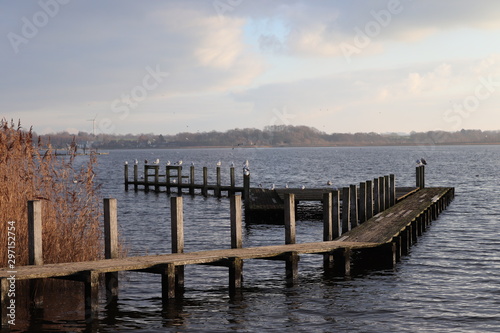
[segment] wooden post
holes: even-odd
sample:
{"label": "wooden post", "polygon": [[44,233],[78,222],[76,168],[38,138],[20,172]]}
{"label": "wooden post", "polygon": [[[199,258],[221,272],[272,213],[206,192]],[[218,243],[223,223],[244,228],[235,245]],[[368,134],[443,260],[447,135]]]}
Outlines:
{"label": "wooden post", "polygon": [[382,177],[379,177],[379,203],[379,212],[381,212],[385,210],[386,209],[385,198],[385,179],[382,175]]}
{"label": "wooden post", "polygon": [[[323,241],[329,241],[333,240],[333,204],[332,199],[333,197],[331,192],[323,193],[323,197],[322,201],[323,205],[323,219],[324,223],[323,232]],[[333,256],[330,254],[324,254],[323,259],[324,257],[324,267],[329,268],[333,263]]]}
{"label": "wooden post", "polygon": [[124,167],[124,177],[125,191],[128,191],[129,186],[128,173],[128,162],[125,162]]}
{"label": "wooden post", "polygon": [[190,195],[194,195],[194,193],[195,187],[194,189],[195,181],[195,169],[194,165],[191,165],[190,168],[190,184],[189,193]]}
{"label": "wooden post", "polygon": [[341,211],[342,219],[342,234],[343,234],[351,230],[350,215],[350,188],[345,186],[342,190],[342,213]]}
{"label": "wooden post", "polygon": [[[42,202],[38,200],[33,201],[28,201],[28,265],[43,265],[43,251],[42,228]],[[39,280],[30,280],[30,293],[34,306],[38,308],[43,307],[43,295],[40,291],[43,289],[43,281]]]}
{"label": "wooden post", "polygon": [[134,164],[134,171],[133,169],[134,175],[133,174],[134,180],[134,191],[138,191],[138,186],[137,181],[138,183],[138,165],[136,164]]}
{"label": "wooden post", "polygon": [[149,182],[148,171],[148,167],[145,163],[144,168],[144,191],[147,192],[149,191]]}
{"label": "wooden post", "polygon": [[390,207],[394,206],[396,202],[396,187],[395,182],[396,184],[395,176],[394,174],[390,174],[389,177],[390,186],[389,187],[390,196],[389,197],[390,203]]}
{"label": "wooden post", "polygon": [[32,200],[28,202],[28,265],[43,265],[43,254],[42,231],[42,202],[38,200]]}
{"label": "wooden post", "polygon": [[229,291],[231,296],[233,296],[242,288],[243,276],[243,260],[240,258],[234,257],[236,258],[230,258],[229,261]]}
{"label": "wooden post", "polygon": [[367,218],[367,191],[366,184],[365,182],[361,182],[359,188],[359,219],[360,223],[362,223],[366,222]]}
{"label": "wooden post", "polygon": [[299,256],[297,252],[291,252],[287,254],[286,265],[286,281],[287,287],[291,287],[295,285],[297,283],[298,279],[298,268]]}
{"label": "wooden post", "polygon": [[384,208],[387,209],[390,207],[390,191],[389,176],[387,175],[385,176],[384,177],[384,192],[385,196],[384,203]]}
{"label": "wooden post", "polygon": [[340,216],[340,191],[335,189],[332,193],[332,218],[333,220],[332,225],[333,223],[332,232],[332,239],[335,239],[339,237],[342,233],[342,222]]}
{"label": "wooden post", "polygon": [[249,200],[250,184],[250,172],[248,171],[244,171],[243,178],[244,191],[243,194],[243,198],[246,202],[248,198]]}
{"label": "wooden post", "polygon": [[230,168],[230,185],[231,189],[229,193],[230,197],[232,195],[234,195],[235,191],[234,192],[235,184],[235,169],[232,165]]}
{"label": "wooden post", "polygon": [[380,192],[379,187],[380,185],[379,178],[375,178],[373,181],[373,215],[375,215],[379,213],[380,211]]}
{"label": "wooden post", "polygon": [[373,213],[373,193],[374,195],[373,188],[373,184],[371,180],[367,180],[369,181],[366,181],[367,204],[366,205],[366,220],[368,220],[372,218],[374,214]]}
{"label": "wooden post", "polygon": [[422,189],[425,188],[425,167],[423,164],[421,167],[421,187]]}
{"label": "wooden post", "polygon": [[164,304],[168,302],[169,299],[175,298],[176,292],[176,266],[173,264],[166,264],[163,268],[161,275],[162,277],[162,300]]}
{"label": "wooden post", "polygon": [[358,226],[358,191],[356,185],[350,185],[350,215],[351,229],[357,226]]}
{"label": "wooden post", "polygon": [[334,275],[337,276],[349,276],[350,274],[350,262],[351,250],[348,248],[340,248],[333,251],[334,261]]}
{"label": "wooden post", "polygon": [[[106,198],[103,200],[104,212],[104,222],[105,254],[105,259],[114,259],[119,257],[118,246],[118,234],[117,211],[117,200],[113,198]],[[109,273],[105,273],[106,293],[108,302],[114,300],[118,295],[118,272],[111,272]]]}
{"label": "wooden post", "polygon": [[295,244],[296,239],[295,220],[295,195],[292,193],[285,193],[284,198],[284,205],[285,213],[284,211],[285,221],[285,244]]}
{"label": "wooden post", "polygon": [[182,194],[182,166],[178,166],[177,169],[177,185],[178,183],[177,192],[178,196],[181,196]]}
{"label": "wooden post", "polygon": [[98,319],[98,312],[99,304],[98,300],[99,282],[99,273],[92,271],[86,271],[84,280],[85,306],[85,321],[88,323]]}
{"label": "wooden post", "polygon": [[154,168],[154,176],[155,188],[155,192],[157,192],[157,194],[160,190],[159,183],[159,165],[155,165]]}
{"label": "wooden post", "polygon": [[104,212],[104,223],[105,245],[105,259],[111,259],[118,258],[118,234],[117,211],[117,200],[113,198],[106,198],[103,200]]}
{"label": "wooden post", "polygon": [[207,186],[208,180],[208,169],[207,167],[203,167],[203,182],[202,195],[206,197],[208,194]]}
{"label": "wooden post", "polygon": [[172,168],[171,167],[167,165],[166,168],[166,190],[167,194],[171,194],[171,172]]}
{"label": "wooden post", "polygon": [[332,193],[323,193],[323,197],[322,201],[323,205],[323,241],[329,241],[333,240],[333,218],[332,214],[333,212]]}
{"label": "wooden post", "polygon": [[[180,196],[176,197],[171,197],[171,226],[172,248],[172,253],[184,253],[184,239],[183,206],[183,198]],[[184,266],[176,266],[176,287],[182,288],[184,284]]]}
{"label": "wooden post", "polygon": [[218,197],[220,198],[221,196],[221,192],[220,188],[221,184],[221,168],[222,167],[218,166],[216,168],[216,189],[214,194]]}
{"label": "wooden post", "polygon": [[242,248],[242,214],[241,199],[241,195],[234,195],[230,197],[230,208],[231,230],[231,248]]}

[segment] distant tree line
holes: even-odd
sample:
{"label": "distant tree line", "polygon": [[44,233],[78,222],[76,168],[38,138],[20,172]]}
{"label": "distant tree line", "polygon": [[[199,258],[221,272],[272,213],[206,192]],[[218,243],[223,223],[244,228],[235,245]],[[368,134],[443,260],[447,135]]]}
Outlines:
{"label": "distant tree line", "polygon": [[251,128],[234,129],[223,132],[212,131],[208,132],[198,132],[194,133],[184,132],[173,135],[143,134],[128,134],[124,135],[112,134],[100,134],[95,136],[85,132],[79,132],[76,136],[65,132],[61,132],[43,136],[43,142],[49,142],[54,148],[63,148],[75,141],[80,147],[84,146],[101,149],[171,148],[194,147],[249,147],[253,146],[264,147],[319,146],[354,146],[387,145],[439,145],[462,144],[500,144],[500,131],[463,130],[454,132],[439,131],[419,132],[412,132],[408,134],[394,133],[333,133],[329,134],[308,126],[283,126],[267,126],[263,130]]}

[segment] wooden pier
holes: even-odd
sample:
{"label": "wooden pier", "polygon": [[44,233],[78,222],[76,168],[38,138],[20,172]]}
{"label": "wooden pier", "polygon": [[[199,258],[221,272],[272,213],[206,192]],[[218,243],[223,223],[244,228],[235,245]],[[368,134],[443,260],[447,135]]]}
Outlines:
{"label": "wooden pier", "polygon": [[[234,195],[230,197],[231,248],[196,252],[184,253],[183,200],[181,196],[171,197],[171,234],[172,254],[117,258],[117,216],[115,199],[104,199],[105,259],[86,262],[51,264],[43,264],[40,259],[43,248],[40,219],[42,206],[40,201],[29,202],[29,235],[29,266],[0,269],[2,327],[7,327],[10,301],[9,291],[12,281],[54,278],[81,281],[85,286],[85,317],[90,323],[98,317],[99,275],[104,274],[106,278],[107,297],[115,300],[118,296],[118,271],[136,271],[160,274],[162,298],[165,303],[184,294],[184,266],[198,264],[223,266],[228,268],[229,291],[231,295],[241,292],[243,284],[243,261],[259,259],[285,260],[285,279],[288,285],[296,284],[299,278],[298,263],[301,254],[322,254],[325,273],[343,276],[350,274],[352,252],[360,252],[362,260],[358,264],[373,268],[384,268],[393,267],[402,255],[407,254],[410,247],[454,198],[454,188],[430,188],[418,187],[403,198],[395,201],[392,205],[374,214],[376,194],[368,192],[364,213],[360,213],[360,205],[355,205],[356,209],[341,209],[339,200],[333,200],[340,195],[340,191],[322,193],[323,225],[323,242],[296,244],[295,216],[296,194],[291,192],[283,192],[284,210],[284,238],[278,245],[246,248],[242,248],[242,195]],[[366,197],[362,192],[358,199]]]}
{"label": "wooden pier", "polygon": [[226,185],[222,185],[221,166],[216,166],[216,180],[214,184],[209,184],[208,179],[208,167],[203,167],[202,172],[202,181],[197,183],[195,177],[195,165],[189,166],[189,175],[183,175],[183,165],[168,165],[164,166],[165,173],[161,174],[162,170],[160,164],[144,164],[143,169],[143,174],[139,177],[139,168],[138,164],[133,164],[133,179],[129,180],[129,163],[124,164],[124,178],[125,190],[129,191],[129,186],[133,186],[135,191],[142,190],[146,192],[153,190],[157,192],[165,191],[168,195],[172,193],[172,189],[176,189],[176,194],[181,195],[187,188],[189,195],[200,194],[204,196],[208,196],[210,191],[215,197],[221,197],[224,191],[229,196],[239,193],[245,195],[245,189],[249,189],[249,175],[244,175],[243,186],[236,186],[235,167],[231,166],[229,170],[230,178],[230,183]]}

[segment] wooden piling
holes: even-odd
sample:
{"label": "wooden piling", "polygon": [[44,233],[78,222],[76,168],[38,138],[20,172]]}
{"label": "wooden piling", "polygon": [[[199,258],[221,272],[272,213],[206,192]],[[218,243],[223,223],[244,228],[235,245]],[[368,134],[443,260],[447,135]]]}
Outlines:
{"label": "wooden piling", "polygon": [[342,223],[340,215],[341,217],[340,199],[341,199],[339,190],[335,190],[333,191],[332,192],[332,238],[335,239],[339,237],[342,233]]}
{"label": "wooden piling", "polygon": [[237,292],[241,290],[243,283],[243,260],[240,258],[234,257],[236,258],[229,258],[229,290],[230,296],[234,296]]}
{"label": "wooden piling", "polygon": [[190,195],[194,195],[194,193],[195,187],[194,189],[195,181],[195,169],[194,165],[191,165],[190,168],[190,175],[189,179],[190,183],[189,193]]}
{"label": "wooden piling", "polygon": [[396,201],[396,181],[395,176],[394,174],[390,174],[389,177],[389,202],[390,202],[389,206],[391,207],[395,205]]}
{"label": "wooden piling", "polygon": [[342,190],[342,213],[341,211],[342,219],[342,234],[351,230],[350,215],[350,200],[351,196],[349,187],[344,187]]}
{"label": "wooden piling", "polygon": [[234,195],[230,197],[230,209],[231,231],[231,248],[242,248],[242,210],[241,195]]}
{"label": "wooden piling", "polygon": [[92,271],[85,271],[84,274],[84,280],[85,314],[85,321],[88,323],[98,319],[98,314],[99,304],[98,300],[99,282],[99,273]]}
{"label": "wooden piling", "polygon": [[159,181],[159,165],[155,165],[157,166],[154,166],[154,176],[155,192],[157,192],[157,194],[160,190]]}
{"label": "wooden piling", "polygon": [[215,196],[219,197],[220,199],[221,195],[221,188],[220,190],[221,182],[221,168],[222,167],[218,166],[216,168],[216,187],[214,192]]}
{"label": "wooden piling", "polygon": [[335,276],[349,276],[350,274],[350,264],[351,250],[348,248],[340,248],[333,251],[334,261],[334,272],[333,272]]}
{"label": "wooden piling", "polygon": [[243,199],[247,202],[249,198],[250,188],[250,172],[244,172],[243,177]]}
{"label": "wooden piling", "polygon": [[381,212],[385,210],[386,209],[385,198],[385,179],[382,175],[382,177],[379,177],[379,212]]}
{"label": "wooden piling", "polygon": [[[118,246],[118,233],[117,210],[117,200],[113,198],[103,198],[104,214],[104,222],[105,254],[105,259],[114,259],[119,257]],[[105,273],[106,294],[109,302],[110,301],[118,296],[118,272],[112,272],[110,273]]]}
{"label": "wooden piling", "polygon": [[[183,198],[180,196],[176,197],[171,197],[171,223],[172,253],[184,253],[184,239],[183,206]],[[182,288],[184,284],[184,266],[176,266],[176,288]]]}
{"label": "wooden piling", "polygon": [[235,169],[232,165],[230,168],[230,184],[231,190],[229,192],[229,196],[234,195],[235,191],[234,192],[235,184]]}
{"label": "wooden piling", "polygon": [[361,182],[359,188],[359,221],[360,223],[364,223],[367,219],[367,189],[366,184],[365,182]]}
{"label": "wooden piling", "polygon": [[287,254],[286,261],[286,283],[287,287],[292,287],[297,283],[298,279],[298,268],[299,256],[297,252],[291,252]]}
{"label": "wooden piling", "polygon": [[177,168],[177,195],[180,196],[182,195],[182,166],[179,165]]}
{"label": "wooden piling", "polygon": [[385,196],[384,203],[384,208],[387,209],[390,207],[390,178],[387,174],[385,177],[384,175],[384,192]]}
{"label": "wooden piling", "polygon": [[29,200],[28,203],[28,262],[29,265],[43,265],[43,254],[42,231],[42,202],[39,200]]}
{"label": "wooden piling", "polygon": [[295,244],[296,240],[295,217],[295,195],[292,193],[285,193],[284,200],[284,206],[285,228],[285,244]]}
{"label": "wooden piling", "polygon": [[138,191],[138,165],[136,164],[134,164],[133,173],[134,173],[133,178],[134,176],[134,191]]}
{"label": "wooden piling", "polygon": [[379,213],[380,211],[380,182],[379,178],[375,178],[373,181],[373,214],[375,215]]}
{"label": "wooden piling", "polygon": [[127,161],[124,165],[124,177],[125,191],[128,191],[129,187],[129,182],[128,173],[129,173],[128,166],[129,168]]}
{"label": "wooden piling", "polygon": [[203,182],[202,195],[206,197],[208,194],[207,184],[208,182],[208,169],[207,167],[203,167]]}
{"label": "wooden piling", "polygon": [[331,241],[333,238],[333,228],[332,205],[332,193],[325,193],[324,192],[322,201],[323,207],[323,241]]}
{"label": "wooden piling", "polygon": [[357,226],[358,226],[358,191],[356,185],[350,185],[350,215],[351,229]]}
{"label": "wooden piling", "polygon": [[147,192],[149,191],[149,178],[148,171],[148,167],[145,163],[144,168],[144,191]]}
{"label": "wooden piling", "polygon": [[367,180],[369,181],[366,181],[366,194],[367,192],[366,201],[366,220],[368,220],[373,217],[373,193],[374,195],[373,188],[373,183],[371,180]]}

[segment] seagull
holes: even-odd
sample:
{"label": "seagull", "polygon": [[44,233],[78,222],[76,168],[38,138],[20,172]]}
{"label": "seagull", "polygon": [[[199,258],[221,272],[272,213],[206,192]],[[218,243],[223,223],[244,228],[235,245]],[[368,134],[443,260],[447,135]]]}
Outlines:
{"label": "seagull", "polygon": [[222,165],[222,162],[219,160],[216,165],[219,167]]}
{"label": "seagull", "polygon": [[138,165],[137,164],[139,163],[137,159],[135,159],[134,162],[134,164]]}
{"label": "seagull", "polygon": [[275,184],[273,183],[270,189],[273,190],[275,190]]}
{"label": "seagull", "polygon": [[146,164],[148,164],[148,160],[147,159],[143,162]]}
{"label": "seagull", "polygon": [[332,185],[332,181],[330,180],[328,180],[327,183],[328,186],[331,186]]}
{"label": "seagull", "polygon": [[302,185],[301,189],[304,190],[305,189],[305,185]]}
{"label": "seagull", "polygon": [[126,162],[123,164],[128,165],[128,161],[124,161]]}
{"label": "seagull", "polygon": [[182,162],[184,161],[180,160],[176,163],[180,166],[184,163]]}
{"label": "seagull", "polygon": [[423,165],[427,165],[427,163],[425,159],[423,158],[420,159],[420,160]]}
{"label": "seagull", "polygon": [[287,182],[285,185],[285,188],[289,188],[289,186]]}
{"label": "seagull", "polygon": [[167,166],[171,165],[171,162],[168,160],[166,164]]}
{"label": "seagull", "polygon": [[248,168],[249,168],[249,162],[247,159],[243,164],[244,169],[245,167]]}
{"label": "seagull", "polygon": [[191,166],[194,167],[195,166],[194,162],[191,162]]}
{"label": "seagull", "polygon": [[154,164],[159,164],[160,162],[161,161],[157,158],[154,162]]}
{"label": "seagull", "polygon": [[236,166],[234,164],[234,162],[231,162],[230,166],[232,167]]}

